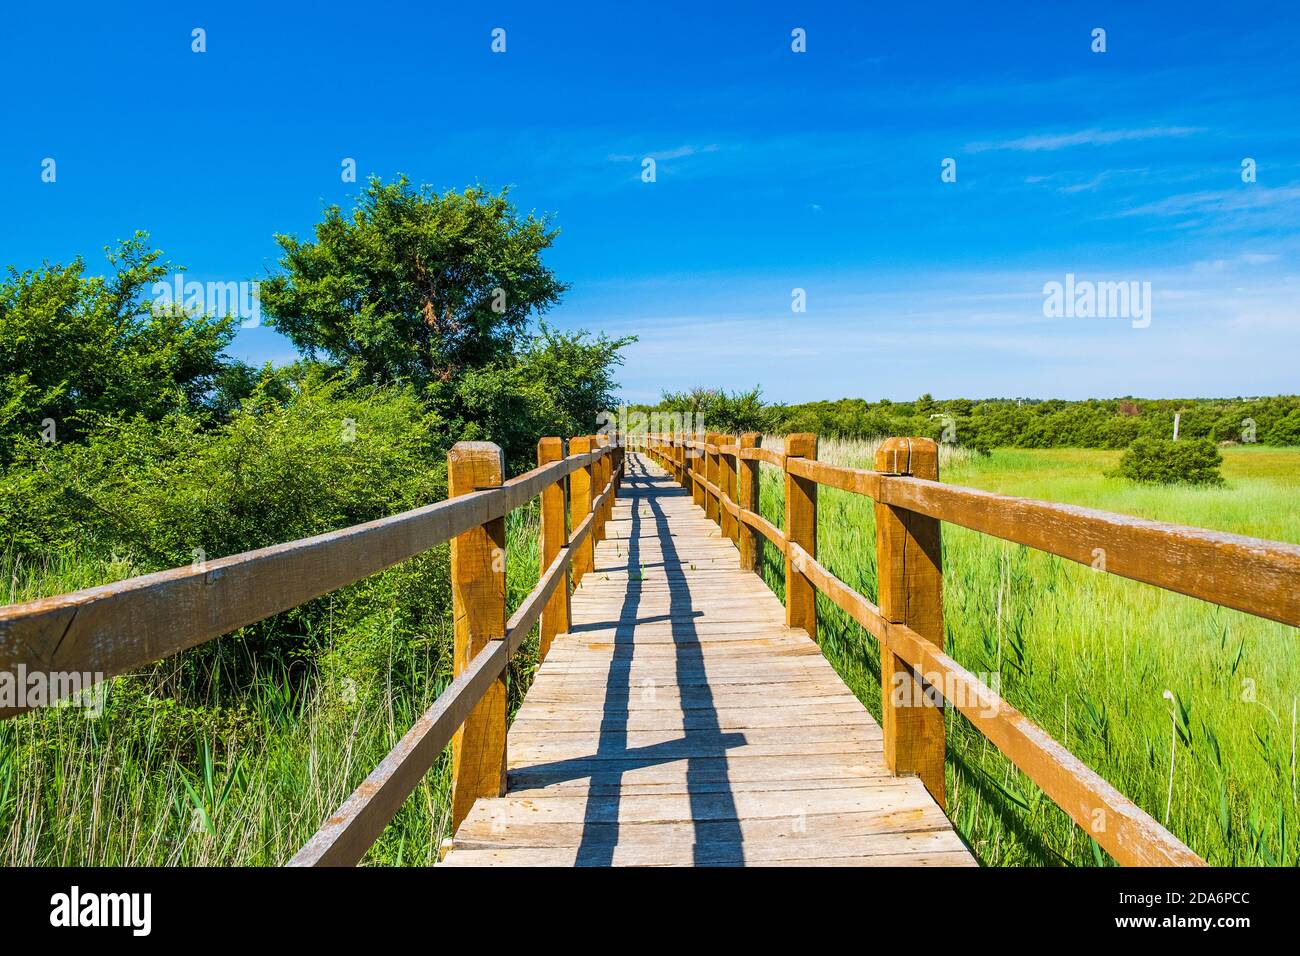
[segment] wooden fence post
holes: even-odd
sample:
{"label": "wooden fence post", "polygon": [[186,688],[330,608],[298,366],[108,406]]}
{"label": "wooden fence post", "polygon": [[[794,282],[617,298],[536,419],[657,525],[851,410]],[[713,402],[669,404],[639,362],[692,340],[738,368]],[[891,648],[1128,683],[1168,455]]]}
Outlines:
{"label": "wooden fence post", "polygon": [[[785,449],[787,460],[785,479],[785,532],[788,542],[799,545],[810,556],[816,558],[816,522],[817,482],[791,474],[787,462],[791,458],[817,459],[817,437],[806,432],[787,436]],[[799,563],[790,553],[785,558],[785,590],[786,626],[793,628],[803,628],[813,640],[817,639],[815,587],[805,576]]]}
{"label": "wooden fence post", "polygon": [[[705,449],[705,474],[706,482],[716,487],[718,486],[718,454]],[[706,516],[715,523],[720,524],[719,509],[720,502],[717,496],[706,488],[705,495],[705,508]],[[705,438],[707,444],[717,446],[718,433],[707,432]]]}
{"label": "wooden fence post", "polygon": [[[453,674],[460,674],[489,642],[506,636],[505,521],[503,516],[453,538],[450,551],[454,625]],[[452,833],[460,826],[477,798],[502,796],[506,785],[506,678],[504,672],[485,693],[453,738],[452,787]],[[448,453],[448,494],[452,498],[503,484],[505,463],[499,446],[484,442],[459,442]]]}
{"label": "wooden fence post", "polygon": [[[691,456],[690,460],[692,500],[694,505],[705,509],[706,496],[703,487],[703,470],[704,466],[703,451],[697,447],[693,447],[689,449]],[[697,444],[704,439],[704,433],[694,433],[691,439]]]}
{"label": "wooden fence post", "polygon": [[[941,649],[944,644],[942,597],[941,525],[937,519],[879,503],[875,507],[877,543],[878,601],[881,614],[890,622],[903,623]],[[924,684],[908,665],[881,646],[882,724],[886,764],[897,774],[917,774],[938,804],[945,807],[945,726],[942,705],[926,699]],[[921,438],[890,438],[879,447],[875,461],[876,471],[938,481],[938,446],[933,440]]]}
{"label": "wooden fence post", "polygon": [[607,534],[605,526],[612,518],[614,505],[615,493],[614,480],[617,450],[616,438],[612,435],[602,436],[606,453],[603,459],[604,471],[604,483],[597,491],[602,491],[606,484],[610,486],[610,492],[602,507],[602,539]]}
{"label": "wooden fence post", "polygon": [[[722,480],[720,484],[727,497],[733,504],[737,502],[738,454],[720,455],[720,471]],[[739,538],[738,529],[739,523],[738,516],[734,516],[724,507],[722,511],[723,521],[722,525],[723,535],[731,540],[738,547]],[[722,435],[725,444],[733,446],[738,444],[738,435]]]}
{"label": "wooden fence post", "polygon": [[[544,489],[541,496],[540,571],[544,572],[568,543],[566,521],[565,480],[561,479]],[[552,595],[544,608],[540,624],[539,641],[539,662],[544,661],[555,636],[569,630],[571,615],[569,572],[565,572],[565,581]],[[564,458],[564,440],[557,437],[546,437],[538,442],[537,461],[539,466],[559,461]]]}
{"label": "wooden fence post", "polygon": [[[759,461],[742,459],[737,455],[738,481],[737,501],[741,508],[759,514]],[[758,532],[742,520],[738,522],[738,545],[741,569],[756,572],[759,567],[759,545]],[[739,435],[739,448],[757,448],[761,436],[755,431]]]}
{"label": "wooden fence post", "polygon": [[[592,439],[592,450],[601,450],[605,452],[595,464],[592,493],[593,499],[601,494],[608,483],[611,475],[611,457],[608,450],[608,440],[606,436],[596,434]],[[598,542],[605,539],[606,530],[605,526],[609,511],[610,501],[607,497],[599,508],[593,531],[593,539]]]}
{"label": "wooden fence post", "polygon": [[[591,511],[593,496],[594,464],[576,469],[570,476],[570,515],[573,527],[577,527]],[[572,561],[573,586],[577,586],[584,574],[594,566],[594,534],[589,534],[575,551]],[[570,439],[569,444],[570,455],[589,454],[592,443],[590,436],[577,436]]]}

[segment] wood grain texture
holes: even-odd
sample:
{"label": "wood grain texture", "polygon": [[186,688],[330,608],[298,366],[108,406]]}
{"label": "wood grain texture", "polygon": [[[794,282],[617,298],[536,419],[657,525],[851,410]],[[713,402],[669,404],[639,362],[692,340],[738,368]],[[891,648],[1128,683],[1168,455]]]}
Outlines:
{"label": "wood grain texture", "polygon": [[[493,519],[454,538],[451,547],[451,573],[454,625],[453,672],[459,676],[491,641],[506,637],[505,518]],[[505,788],[507,687],[503,671],[485,692],[453,738],[452,773],[452,827],[459,825],[479,797],[499,796]],[[499,446],[482,442],[459,442],[448,453],[448,495],[453,498],[485,488],[501,486],[504,475],[504,459]]]}
{"label": "wood grain texture", "polygon": [[719,485],[725,500],[720,522],[722,535],[734,543],[738,543],[738,523],[735,513],[736,509],[735,504],[737,496],[737,470],[735,454],[738,449],[736,435],[720,435],[719,440]]}
{"label": "wood grain texture", "polygon": [[911,477],[882,477],[879,501],[1064,557],[1115,574],[1300,628],[1300,546],[1160,522],[1067,505],[1018,498]]}
{"label": "wood grain texture", "polygon": [[[799,458],[815,459],[817,454],[817,440],[814,434],[800,433],[787,436],[785,444],[786,459],[784,536],[787,542],[798,544],[808,554],[816,556],[816,519],[817,485],[815,481],[800,476],[789,470],[789,463]],[[787,551],[785,556],[786,622],[788,626],[803,629],[815,639],[817,635],[816,619],[815,590]]]}
{"label": "wood grain texture", "polygon": [[[540,551],[542,568],[548,567],[568,544],[566,489],[564,482],[556,482],[542,491],[540,511]],[[539,635],[539,658],[544,660],[556,635],[569,630],[570,614],[570,593],[569,572],[566,565],[564,586],[557,588],[543,610]],[[564,439],[557,437],[541,438],[538,444],[537,457],[539,467],[564,458]]]}
{"label": "wood grain texture", "polygon": [[[875,508],[879,609],[885,620],[903,624],[942,649],[944,639],[942,597],[941,528],[937,519],[878,503]],[[881,650],[882,722],[886,763],[897,773],[917,774],[940,806],[945,805],[945,727],[942,707],[927,705],[924,683],[905,660],[898,658],[886,645]],[[890,438],[876,450],[877,470],[896,469],[931,481],[938,481],[938,445],[927,438]]]}
{"label": "wood grain texture", "polygon": [[[574,471],[570,477],[570,517],[574,528],[591,513],[593,500],[598,490],[595,482],[594,465]],[[589,538],[581,545],[576,547],[572,567],[572,581],[575,588],[592,565],[594,541]],[[575,436],[569,442],[571,456],[592,452],[592,441],[590,436]]]}
{"label": "wood grain texture", "polygon": [[444,866],[732,865],[974,865],[971,856],[918,779],[890,775],[883,761],[881,730],[802,630],[785,627],[783,606],[756,575],[740,570],[737,551],[667,470],[644,453],[625,456],[626,478],[592,570],[573,595],[573,631],[557,637],[510,729],[508,791],[499,799],[480,799],[458,830]]}
{"label": "wood grain texture", "polygon": [[719,476],[719,459],[716,448],[717,433],[709,432],[706,436],[704,479],[705,487],[705,513],[708,518],[716,523],[720,523],[721,508],[718,484]]}
{"label": "wood grain texture", "polygon": [[[751,524],[744,521],[744,512],[757,514],[759,510],[759,491],[760,487],[759,462],[755,459],[745,459],[737,455],[737,502],[741,510],[737,533],[737,543],[741,570],[757,572],[759,568],[760,544],[759,532]],[[739,445],[741,451],[758,447],[761,436],[755,432],[740,434]]]}

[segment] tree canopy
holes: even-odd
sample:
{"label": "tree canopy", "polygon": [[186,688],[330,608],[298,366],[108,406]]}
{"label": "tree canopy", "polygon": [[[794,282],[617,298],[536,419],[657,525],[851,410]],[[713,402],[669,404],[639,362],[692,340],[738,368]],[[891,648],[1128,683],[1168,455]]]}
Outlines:
{"label": "tree canopy", "polygon": [[144,296],[145,289],[174,270],[150,245],[146,233],[140,233],[106,251],[112,272],[103,276],[87,276],[85,262],[79,257],[67,265],[50,265],[20,272],[11,267],[0,285],[0,461],[10,460],[14,442],[21,437],[37,439],[46,420],[54,421],[56,438],[64,441],[84,433],[95,416],[143,417],[154,421],[175,410],[198,410],[206,406],[220,382],[240,371],[223,352],[235,334],[235,318],[190,314],[178,306],[158,308]]}
{"label": "tree canopy", "polygon": [[366,378],[381,383],[409,383],[421,388],[452,382],[468,370],[485,366],[511,354],[529,328],[529,320],[556,305],[566,288],[540,258],[558,234],[545,217],[521,216],[504,191],[494,194],[478,187],[439,193],[426,186],[414,187],[404,176],[389,184],[373,176],[350,215],[336,205],[328,207],[312,242],[278,234],[283,272],[262,283],[261,300],[274,325],[310,356],[320,353],[354,368]]}

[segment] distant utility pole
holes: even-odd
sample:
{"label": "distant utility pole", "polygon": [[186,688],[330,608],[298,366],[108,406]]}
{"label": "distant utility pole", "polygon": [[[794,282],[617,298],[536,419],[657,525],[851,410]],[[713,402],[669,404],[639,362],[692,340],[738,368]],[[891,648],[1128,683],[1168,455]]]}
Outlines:
{"label": "distant utility pole", "polygon": [[1181,412],[1175,414],[1174,418],[1173,437],[1174,442],[1178,440]]}

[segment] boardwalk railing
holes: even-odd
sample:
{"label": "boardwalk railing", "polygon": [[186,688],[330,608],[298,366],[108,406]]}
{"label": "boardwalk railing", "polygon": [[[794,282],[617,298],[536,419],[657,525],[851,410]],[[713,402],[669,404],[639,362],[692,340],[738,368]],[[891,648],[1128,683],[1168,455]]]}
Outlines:
{"label": "boardwalk railing", "polygon": [[[539,620],[543,656],[555,635],[568,630],[570,591],[592,565],[593,544],[602,538],[622,474],[623,449],[604,435],[570,438],[567,458],[560,437],[540,440],[537,468],[506,482],[501,450],[489,443],[458,443],[448,454],[449,499],[422,508],[315,537],[50,598],[0,608],[0,673],[33,675],[88,674],[103,679],[164,658],[334,591],[450,540],[454,619],[454,680],[362,784],[289,864],[296,866],[357,864],[449,742],[453,745],[453,831],[479,796],[501,796],[505,783],[505,671],[512,656]],[[541,495],[540,580],[512,616],[506,617],[505,562],[505,515]],[[14,716],[27,706],[0,708],[0,718]]]}
{"label": "boardwalk railing", "polygon": [[[762,448],[757,434],[704,434],[647,435],[639,441],[738,546],[742,568],[757,571],[760,535],[785,557],[786,624],[818,637],[814,595],[819,592],[880,642],[884,754],[891,771],[918,775],[938,803],[945,805],[943,700],[957,709],[1119,863],[1127,865],[1205,865],[1188,847],[944,652],[940,522],[945,521],[1126,577],[1293,626],[1300,626],[1300,547],[1063,505],[1005,496],[938,482],[938,445],[926,438],[892,438],[880,445],[873,470],[836,466],[817,460],[817,439],[811,434],[789,435],[782,451]],[[817,560],[816,528],[817,490],[821,484],[875,500],[878,606],[853,590]],[[760,516],[758,505],[760,463],[782,471],[785,488],[784,531]]]}

